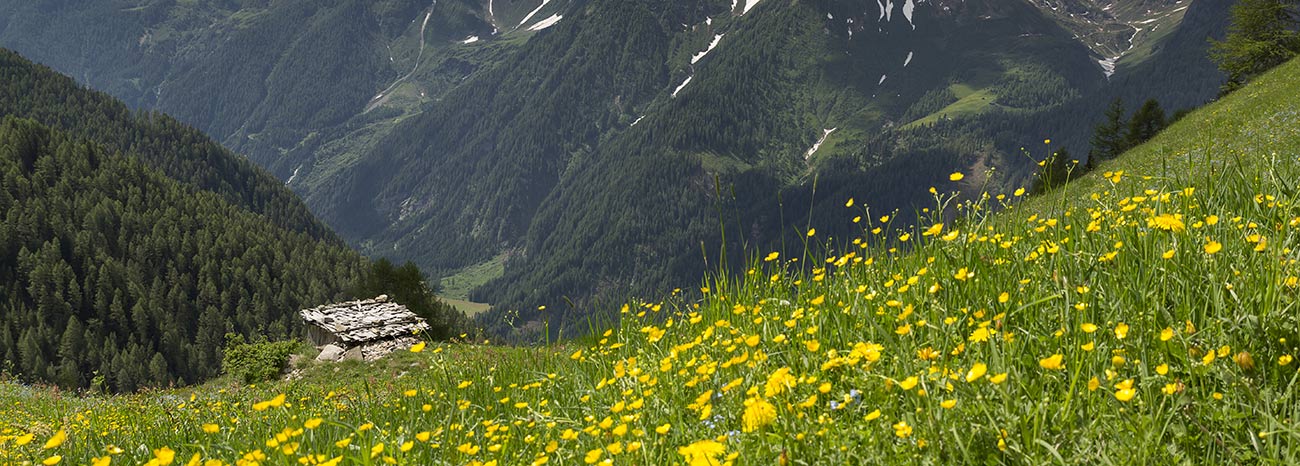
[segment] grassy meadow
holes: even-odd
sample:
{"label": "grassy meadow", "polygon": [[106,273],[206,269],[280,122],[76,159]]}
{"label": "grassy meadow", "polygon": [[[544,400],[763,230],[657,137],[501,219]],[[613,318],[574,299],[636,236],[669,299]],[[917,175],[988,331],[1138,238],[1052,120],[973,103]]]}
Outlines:
{"label": "grassy meadow", "polygon": [[[935,186],[936,207],[918,215],[877,212],[845,198],[844,217],[862,225],[862,239],[827,241],[810,228],[806,249],[758,254],[748,270],[704,283],[703,298],[629,304],[618,326],[584,344],[573,342],[535,348],[423,344],[374,364],[309,365],[300,379],[247,387],[223,380],[191,388],[117,396],[86,396],[0,382],[0,464],[427,464],[434,465],[575,464],[1295,464],[1300,463],[1300,386],[1297,382],[1300,210],[1296,205],[1300,156],[1300,61],[1284,66],[1229,98],[1194,113],[1149,143],[1054,192],[1028,199],[1008,192],[966,202],[945,194],[953,187]],[[935,212],[960,212],[960,219],[936,218]]]}

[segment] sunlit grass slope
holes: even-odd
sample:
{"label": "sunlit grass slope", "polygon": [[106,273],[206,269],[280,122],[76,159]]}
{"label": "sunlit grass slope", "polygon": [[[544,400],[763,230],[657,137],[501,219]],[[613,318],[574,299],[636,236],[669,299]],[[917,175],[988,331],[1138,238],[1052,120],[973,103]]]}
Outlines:
{"label": "sunlit grass slope", "polygon": [[1300,224],[1294,184],[1300,175],[1300,63],[1291,63],[1227,99],[1195,113],[1152,141],[1073,184],[995,215],[985,215],[1000,198],[962,207],[965,220],[887,219],[858,205],[844,208],[845,218],[860,217],[864,237],[887,237],[880,246],[845,245],[829,257],[792,251],[759,256],[743,279],[708,282],[702,301],[632,304],[619,325],[593,342],[525,349],[457,345],[420,347],[373,365],[312,366],[301,380],[242,388],[216,383],[190,390],[85,398],[0,383],[0,462],[115,464],[205,462],[283,464],[909,464],[913,463],[1052,464],[1295,464],[1300,461],[1300,428],[1297,424],[1297,240]]}

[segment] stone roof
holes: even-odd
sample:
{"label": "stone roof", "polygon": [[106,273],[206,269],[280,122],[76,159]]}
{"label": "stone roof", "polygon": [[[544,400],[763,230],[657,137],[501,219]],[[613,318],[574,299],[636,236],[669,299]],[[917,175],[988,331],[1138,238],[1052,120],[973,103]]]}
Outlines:
{"label": "stone roof", "polygon": [[390,301],[385,294],[372,299],[353,301],[319,306],[314,308],[301,310],[300,314],[306,323],[318,326],[338,337],[341,342],[350,345],[354,345],[397,337],[413,335],[418,331],[423,332],[431,329],[427,323],[404,306]]}

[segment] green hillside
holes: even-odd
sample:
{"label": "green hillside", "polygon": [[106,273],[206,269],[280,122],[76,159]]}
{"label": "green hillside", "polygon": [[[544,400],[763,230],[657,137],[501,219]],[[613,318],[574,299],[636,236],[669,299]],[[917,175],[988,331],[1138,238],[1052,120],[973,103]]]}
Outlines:
{"label": "green hillside", "polygon": [[935,188],[935,202],[950,206],[917,216],[890,215],[841,197],[830,214],[860,226],[858,238],[826,238],[824,223],[810,224],[803,243],[753,258],[737,281],[724,272],[700,286],[701,299],[674,296],[662,302],[635,302],[619,311],[619,324],[585,342],[525,349],[466,345],[418,346],[374,366],[307,366],[302,379],[253,387],[213,384],[193,389],[114,397],[73,397],[11,383],[0,384],[0,436],[6,461],[90,463],[110,456],[113,463],[205,461],[323,464],[920,464],[1295,464],[1300,458],[1297,285],[1300,274],[1295,258],[1300,222],[1295,181],[1300,173],[1300,60],[1185,118],[1151,141],[1063,188],[1021,202],[1016,192],[955,202],[946,193],[980,173],[949,176]]}
{"label": "green hillside", "polygon": [[[863,0],[776,1],[564,0],[318,0],[191,2],[160,0],[61,2],[0,1],[0,43],[125,100],[130,106],[163,111],[202,130],[284,180],[320,219],[365,255],[415,262],[436,277],[454,277],[469,301],[494,304],[478,320],[499,335],[522,341],[580,333],[612,303],[698,280],[709,270],[696,249],[721,250],[723,223],[736,232],[725,239],[731,264],[743,261],[740,252],[790,243],[810,216],[838,237],[854,232],[827,208],[850,196],[869,201],[878,209],[911,211],[929,200],[913,187],[935,183],[954,170],[998,169],[959,186],[969,196],[982,188],[1010,189],[1023,183],[1034,164],[1018,148],[1049,135],[1082,156],[1093,121],[1116,95],[1161,99],[1172,110],[1212,98],[1221,78],[1180,53],[1194,51],[1226,16],[1212,9],[1226,2],[1152,0],[1127,4],[1111,18],[1104,0],[1058,2],[985,0],[915,2]],[[1160,17],[1160,37],[1139,37],[1145,59],[1106,80],[1092,38],[1077,28],[1106,27],[1103,50],[1125,48],[1127,24]],[[544,304],[557,312],[548,328],[533,310]]]}
{"label": "green hillside", "polygon": [[279,181],[199,133],[163,115],[132,112],[109,96],[78,87],[73,81],[5,50],[0,53],[0,213],[0,349],[5,377],[53,382],[70,389],[94,386],[106,390],[133,391],[140,387],[182,385],[210,379],[220,373],[221,350],[227,332],[278,339],[300,334],[296,310],[336,298],[362,271],[363,259],[318,222]]}

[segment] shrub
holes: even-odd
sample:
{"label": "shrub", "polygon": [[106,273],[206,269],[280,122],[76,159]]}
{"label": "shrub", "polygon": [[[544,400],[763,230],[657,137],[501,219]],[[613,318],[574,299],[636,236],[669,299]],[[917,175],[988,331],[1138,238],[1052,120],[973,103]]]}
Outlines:
{"label": "shrub", "polygon": [[299,346],[299,342],[291,341],[247,343],[242,335],[232,334],[227,334],[222,366],[223,372],[234,376],[247,384],[251,384],[271,380],[279,376],[287,364],[289,357]]}

